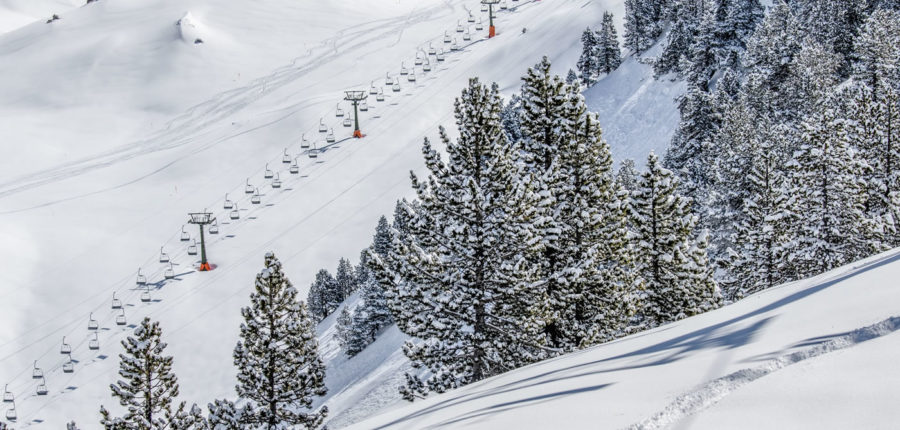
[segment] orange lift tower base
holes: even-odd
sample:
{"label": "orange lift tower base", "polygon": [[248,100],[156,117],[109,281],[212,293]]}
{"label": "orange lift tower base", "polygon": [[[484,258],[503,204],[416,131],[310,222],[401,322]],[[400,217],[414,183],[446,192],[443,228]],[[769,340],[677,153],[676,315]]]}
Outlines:
{"label": "orange lift tower base", "polygon": [[501,0],[481,0],[481,3],[488,6],[489,18],[489,38],[493,38],[496,34],[495,27],[493,21],[494,16],[493,11],[493,5],[498,4]]}
{"label": "orange lift tower base", "polygon": [[349,101],[352,103],[354,110],[354,119],[355,125],[353,135],[354,138],[361,138],[365,136],[361,133],[359,125],[358,103],[368,98],[367,92],[365,91],[347,90],[349,91],[345,91],[345,100]]}
{"label": "orange lift tower base", "polygon": [[205,211],[198,213],[189,213],[190,218],[189,223],[198,225],[200,229],[201,261],[198,271],[208,271],[212,270],[212,266],[208,263],[206,253],[205,247],[204,226],[212,223],[217,220],[211,215],[213,214]]}

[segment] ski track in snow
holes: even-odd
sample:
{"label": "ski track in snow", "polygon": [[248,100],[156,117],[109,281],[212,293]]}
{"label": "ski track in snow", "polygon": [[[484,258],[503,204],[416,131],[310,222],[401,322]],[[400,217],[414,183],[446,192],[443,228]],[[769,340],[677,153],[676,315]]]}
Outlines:
{"label": "ski track in snow", "polygon": [[782,355],[756,367],[742,369],[710,381],[690,391],[679,396],[663,410],[639,423],[627,427],[628,430],[654,430],[672,427],[685,419],[714,405],[727,396],[753,381],[797,363],[833,352],[849,348],[867,341],[888,335],[900,329],[900,316],[895,316],[829,340],[812,347]]}

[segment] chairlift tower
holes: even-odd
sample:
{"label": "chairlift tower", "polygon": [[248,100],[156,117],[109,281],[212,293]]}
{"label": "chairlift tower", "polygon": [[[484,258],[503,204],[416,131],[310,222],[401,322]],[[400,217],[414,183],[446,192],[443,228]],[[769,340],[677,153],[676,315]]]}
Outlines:
{"label": "chairlift tower", "polygon": [[489,38],[493,38],[496,34],[495,27],[493,21],[493,5],[498,4],[501,0],[481,0],[481,3],[487,5],[489,14]]}
{"label": "chairlift tower", "polygon": [[189,213],[190,218],[189,223],[198,225],[200,230],[201,263],[198,271],[208,271],[213,270],[207,260],[205,245],[204,226],[211,224],[217,220],[212,215],[212,213],[206,212],[202,212],[198,213]]}
{"label": "chairlift tower", "polygon": [[355,125],[354,128],[353,137],[358,138],[364,137],[360,130],[359,124],[358,113],[358,102],[368,99],[368,94],[364,91],[349,90],[344,92],[346,93],[345,100],[350,101],[354,108],[354,121]]}

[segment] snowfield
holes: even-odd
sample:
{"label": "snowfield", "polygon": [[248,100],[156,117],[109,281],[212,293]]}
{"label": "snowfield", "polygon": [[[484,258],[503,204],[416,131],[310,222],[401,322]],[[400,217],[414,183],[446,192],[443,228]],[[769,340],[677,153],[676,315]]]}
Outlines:
{"label": "snowfield", "polygon": [[592,348],[529,366],[391,411],[348,428],[355,429],[423,429],[446,428],[500,429],[536,428],[607,429],[650,429],[673,428],[710,429],[808,428],[829,429],[863,428],[892,429],[900,418],[896,405],[900,397],[900,374],[895,369],[900,353],[900,291],[893,280],[900,276],[900,250],[894,250],[816,277],[776,287],[720,309]]}

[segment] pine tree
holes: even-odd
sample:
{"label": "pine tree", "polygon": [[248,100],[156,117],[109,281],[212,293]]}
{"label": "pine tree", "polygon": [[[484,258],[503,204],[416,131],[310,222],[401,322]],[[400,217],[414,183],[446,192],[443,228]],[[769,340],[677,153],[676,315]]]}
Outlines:
{"label": "pine tree", "polygon": [[692,0],[676,0],[673,4],[671,9],[672,23],[662,53],[654,62],[654,72],[657,77],[670,73],[684,74],[690,61],[691,50],[697,31],[697,22],[701,20],[703,16],[697,16],[692,6]]}
{"label": "pine tree", "polygon": [[[353,314],[345,350],[349,356],[353,356],[361,351],[375,340],[378,333],[385,327],[393,323],[393,318],[390,312],[384,288],[378,280],[370,274],[365,279],[361,279],[360,295],[361,301]],[[381,216],[373,239],[373,243],[369,250],[364,251],[364,260],[368,261],[368,252],[373,252],[383,259],[388,258],[392,245],[393,235],[385,217]]]}
{"label": "pine tree", "polygon": [[872,89],[874,98],[878,99],[885,90],[890,87],[900,85],[900,11],[877,9],[868,19],[862,28],[860,36],[856,39],[854,52],[858,60],[853,69],[853,76],[855,80],[866,84]]}
{"label": "pine tree", "polygon": [[167,344],[161,340],[162,332],[158,322],[153,322],[146,317],[135,330],[133,336],[129,336],[121,342],[125,352],[119,355],[120,359],[119,375],[123,378],[110,386],[112,394],[127,411],[123,417],[111,417],[109,412],[101,405],[102,425],[108,429],[163,429],[177,423],[185,405],[183,402],[173,411],[172,403],[179,393],[177,378],[172,371],[173,357],[162,355]]}
{"label": "pine tree", "polygon": [[324,383],[325,368],[319,356],[314,324],[307,312],[306,306],[297,300],[297,292],[285,276],[280,263],[272,252],[265,256],[265,267],[256,277],[255,291],[250,295],[251,305],[241,309],[244,320],[240,328],[240,338],[234,350],[234,362],[238,369],[237,395],[246,401],[248,406],[240,417],[242,424],[256,428],[278,429],[303,427],[311,429],[319,426],[327,413],[326,406],[315,412],[303,412],[312,406],[314,396],[323,396],[326,391]]}
{"label": "pine tree", "polygon": [[[351,332],[353,328],[352,325],[353,322],[351,312],[348,306],[344,306],[337,317],[335,326],[336,332],[335,336],[339,343],[342,349],[346,352],[352,335]],[[353,355],[348,352],[348,355]]]}
{"label": "pine tree", "polygon": [[863,23],[862,1],[858,0],[795,0],[791,2],[805,35],[814,39],[829,51],[838,54],[840,59],[839,72],[841,77],[846,77],[849,73],[852,56],[853,43]]}
{"label": "pine tree", "polygon": [[[67,423],[66,428],[67,426],[67,430],[79,430],[79,429],[76,424],[75,421],[70,421],[72,422]],[[0,430],[6,430],[6,426],[4,423],[0,423]]]}
{"label": "pine tree", "polygon": [[680,183],[680,192],[692,201],[695,213],[702,216],[701,221],[705,219],[705,208],[708,204],[708,195],[712,172],[710,167],[712,158],[711,145],[719,126],[714,115],[711,95],[696,85],[689,83],[687,92],[679,99],[679,108],[681,115],[681,123],[676,131],[664,160],[665,167],[677,173]]}
{"label": "pine tree", "polygon": [[619,45],[618,36],[613,21],[613,15],[608,12],[604,12],[603,18],[600,29],[597,34],[596,56],[597,60],[597,72],[603,74],[608,74],[617,69],[621,63],[621,50]]}
{"label": "pine tree", "polygon": [[402,212],[408,231],[397,236],[387,262],[372,251],[369,256],[379,280],[391,288],[390,299],[398,327],[416,340],[405,345],[404,352],[415,365],[429,370],[425,384],[419,386],[414,375],[407,391],[426,385],[431,390],[441,392],[506,371],[520,364],[523,347],[528,341],[521,336],[519,322],[521,309],[532,306],[528,299],[529,270],[525,256],[528,244],[532,243],[527,202],[532,198],[525,182],[519,180],[514,157],[519,148],[507,142],[501,128],[499,115],[502,103],[497,85],[486,87],[473,78],[454,105],[459,137],[453,142],[442,127],[439,134],[449,156],[446,163],[426,139],[422,149],[430,176],[424,183],[412,174],[412,183],[421,205],[416,209],[408,205]]}
{"label": "pine tree", "polygon": [[[569,69],[568,73],[567,73],[565,81],[567,85],[574,86],[580,86],[580,84],[579,79],[577,74],[574,70],[570,69]],[[510,141],[514,141],[518,139],[510,139]]]}
{"label": "pine tree", "polygon": [[347,259],[341,257],[335,276],[335,291],[334,300],[336,301],[335,308],[341,304],[344,300],[357,290],[358,286],[356,283],[355,275],[353,267]]}
{"label": "pine tree", "polygon": [[309,311],[315,322],[320,321],[332,313],[339,305],[343,300],[337,293],[338,289],[337,284],[333,276],[326,269],[321,269],[316,275],[315,281],[311,286],[308,295]]}
{"label": "pine tree", "polygon": [[504,106],[501,113],[501,123],[509,141],[514,142],[520,140],[522,137],[521,126],[522,102],[519,96],[515,94],[513,94],[508,102]]}
{"label": "pine tree", "polygon": [[635,163],[633,159],[626,159],[621,161],[619,169],[616,175],[616,186],[621,189],[627,192],[631,192],[637,189],[637,182],[639,174],[635,166]]}
{"label": "pine tree", "polygon": [[233,402],[226,400],[216,400],[208,405],[209,412],[208,421],[209,430],[242,430],[242,414],[250,409],[238,409]]}
{"label": "pine tree", "polygon": [[692,236],[697,219],[689,212],[690,200],[677,194],[677,180],[671,171],[662,168],[656,156],[652,153],[648,156],[647,170],[641,177],[638,189],[633,193],[628,205],[629,223],[631,227],[631,241],[634,245],[635,265],[645,284],[645,296],[642,310],[643,324],[648,328],[704,312],[719,306],[721,297],[708,264],[706,253],[707,238],[702,235],[696,239]]}
{"label": "pine tree", "polygon": [[656,0],[625,0],[625,47],[631,50],[635,54],[640,54],[652,46],[655,40],[661,33],[662,29],[661,22],[665,9],[662,1]]}
{"label": "pine tree", "polygon": [[550,169],[552,162],[566,138],[564,132],[571,129],[569,122],[571,105],[566,92],[566,84],[557,76],[550,73],[551,64],[546,56],[537,64],[528,70],[522,79],[523,83],[521,94],[522,106],[521,127],[524,138],[524,149],[527,156],[524,161],[530,171],[542,173]]}
{"label": "pine tree", "polygon": [[597,74],[600,68],[598,56],[597,55],[599,43],[596,33],[591,28],[586,28],[582,34],[581,40],[582,42],[582,52],[576,65],[581,76],[582,82],[585,86],[593,85],[597,79]]}
{"label": "pine tree", "polygon": [[714,12],[715,22],[713,30],[715,38],[714,49],[714,56],[717,60],[719,65],[731,69],[736,69],[739,65],[741,56],[746,48],[746,43],[764,17],[765,11],[759,0],[719,0]]}

